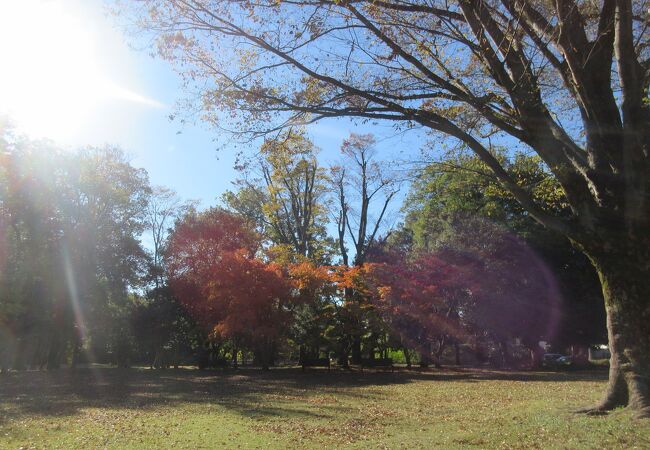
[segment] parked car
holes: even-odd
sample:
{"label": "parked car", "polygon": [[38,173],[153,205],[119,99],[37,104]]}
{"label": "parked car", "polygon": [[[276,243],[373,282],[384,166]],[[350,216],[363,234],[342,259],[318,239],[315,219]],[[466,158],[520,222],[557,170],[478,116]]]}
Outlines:
{"label": "parked car", "polygon": [[572,365],[572,361],[571,357],[556,353],[548,353],[543,355],[543,365],[546,367],[560,367]]}
{"label": "parked car", "polygon": [[556,353],[547,353],[543,355],[543,362],[549,362],[554,361],[563,356],[562,354]]}

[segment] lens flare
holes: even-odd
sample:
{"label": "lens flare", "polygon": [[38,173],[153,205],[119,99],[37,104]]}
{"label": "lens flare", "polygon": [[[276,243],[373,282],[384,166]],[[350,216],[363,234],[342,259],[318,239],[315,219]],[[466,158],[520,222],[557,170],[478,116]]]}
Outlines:
{"label": "lens flare", "polygon": [[532,364],[541,351],[540,341],[552,342],[557,334],[562,311],[562,296],[555,276],[542,259],[525,241],[512,233],[484,219],[472,217],[459,217],[454,221],[454,236],[434,251],[425,252],[413,260],[405,259],[397,263],[389,263],[382,269],[377,269],[376,281],[380,286],[379,310],[386,321],[407,346],[418,350],[423,358],[438,360],[450,343],[467,343],[476,350],[483,345],[488,346],[493,353],[510,342],[516,342],[523,348],[528,349]]}
{"label": "lens flare", "polygon": [[[73,263],[68,247],[64,245],[61,250],[62,265],[64,270],[66,285],[70,302],[75,320],[76,327],[78,331],[82,351],[86,356],[86,360],[92,364],[96,361],[95,357],[91,349],[83,347],[87,342],[87,327],[80,296]],[[97,381],[102,381],[100,372],[93,369],[93,374]]]}
{"label": "lens flare", "polygon": [[0,73],[0,112],[10,116],[20,131],[36,138],[48,138],[56,140],[66,140],[78,134],[88,123],[94,112],[111,100],[119,100],[156,107],[163,107],[160,103],[120,86],[108,77],[100,62],[98,48],[99,36],[88,26],[89,20],[70,2],[59,0],[0,1],[0,51],[4,65]]}

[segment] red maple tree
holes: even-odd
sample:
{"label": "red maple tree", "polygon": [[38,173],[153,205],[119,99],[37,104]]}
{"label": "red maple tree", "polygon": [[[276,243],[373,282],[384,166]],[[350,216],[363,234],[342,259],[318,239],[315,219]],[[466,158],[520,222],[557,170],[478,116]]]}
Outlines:
{"label": "red maple tree", "polygon": [[256,257],[256,251],[260,246],[260,240],[243,219],[236,215],[222,210],[213,209],[205,213],[190,216],[178,225],[170,240],[168,255],[168,265],[171,285],[179,299],[199,323],[207,327],[214,337],[234,339],[253,350],[256,360],[266,370],[272,362],[277,342],[287,326],[290,316],[287,306],[292,300],[290,281],[278,265],[264,262]]}

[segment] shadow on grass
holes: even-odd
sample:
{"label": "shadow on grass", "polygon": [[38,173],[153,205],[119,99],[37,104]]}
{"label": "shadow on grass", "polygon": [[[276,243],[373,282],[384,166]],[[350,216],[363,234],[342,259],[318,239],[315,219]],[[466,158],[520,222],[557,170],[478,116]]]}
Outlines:
{"label": "shadow on grass", "polygon": [[530,382],[605,381],[608,375],[606,371],[565,372],[513,372],[470,369],[418,371],[400,370],[394,372],[368,371],[364,373],[355,372],[314,370],[303,373],[296,369],[279,369],[263,372],[253,369],[223,371],[202,371],[186,369],[160,371],[141,369],[61,369],[53,372],[30,372],[12,373],[0,376],[0,424],[8,419],[29,416],[65,416],[74,414],[84,408],[145,409],[172,406],[179,403],[216,404],[248,417],[267,418],[276,416],[328,418],[327,412],[334,413],[340,406],[328,405],[317,413],[308,404],[316,398],[335,394],[338,398],[369,399],[382,394],[368,387],[409,383],[417,381],[444,382],[448,381],[477,383],[496,380]]}

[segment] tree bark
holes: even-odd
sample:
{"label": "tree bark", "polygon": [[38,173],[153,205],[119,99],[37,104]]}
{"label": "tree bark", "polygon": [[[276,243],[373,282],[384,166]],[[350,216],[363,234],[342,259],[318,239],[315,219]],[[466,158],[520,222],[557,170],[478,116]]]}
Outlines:
{"label": "tree bark", "polygon": [[348,360],[349,356],[349,352],[345,351],[341,351],[338,356],[338,363],[341,367],[345,369],[349,369],[349,364]]}
{"label": "tree bark", "polygon": [[512,364],[512,360],[511,360],[507,342],[505,339],[501,339],[499,343],[501,355],[501,367],[510,368],[511,368]]}
{"label": "tree bark", "polygon": [[529,347],[531,359],[531,369],[534,370],[540,369],[542,367],[544,351],[538,344],[533,344]]}
{"label": "tree bark", "polygon": [[426,352],[420,352],[420,359],[419,366],[422,368],[428,368],[431,363],[430,353]]}
{"label": "tree bark", "polygon": [[73,345],[72,355],[69,367],[72,369],[76,369],[78,364],[79,358],[81,354],[81,346],[79,342],[75,341]]}
{"label": "tree bark", "polygon": [[238,367],[238,361],[237,357],[238,355],[238,350],[236,346],[233,346],[232,353],[232,367],[235,369],[239,368]]}
{"label": "tree bark", "polygon": [[622,252],[616,247],[624,246],[625,242],[619,242],[615,245],[607,246],[609,250],[591,254],[590,257],[598,272],[602,286],[607,316],[607,324],[610,352],[611,352],[608,387],[605,396],[599,404],[580,411],[590,413],[597,413],[627,405],[639,417],[650,417],[650,261],[647,257],[643,244],[638,248],[627,247],[627,251]]}
{"label": "tree bark", "polygon": [[411,357],[410,352],[405,346],[402,350],[403,350],[405,361],[407,365],[408,368],[410,369],[412,365],[411,361]]}
{"label": "tree bark", "polygon": [[362,355],[361,346],[361,338],[360,336],[355,334],[353,337],[352,342],[351,358],[353,364],[361,364]]}
{"label": "tree bark", "polygon": [[438,341],[438,348],[435,353],[435,358],[434,356],[433,362],[434,366],[439,369],[442,367],[441,362],[442,357],[444,352],[448,345],[447,338],[447,336],[442,336]]}
{"label": "tree bark", "polygon": [[47,370],[57,370],[60,366],[60,361],[61,347],[60,338],[56,337],[53,332],[49,339],[51,339],[47,355],[46,364]]}

